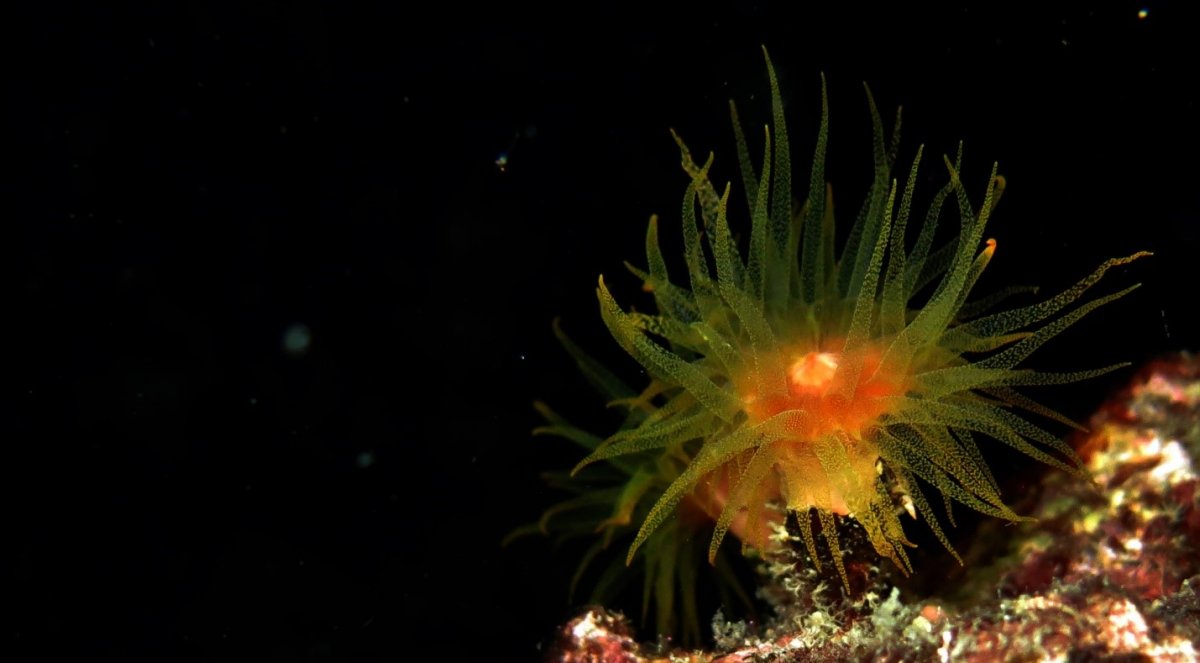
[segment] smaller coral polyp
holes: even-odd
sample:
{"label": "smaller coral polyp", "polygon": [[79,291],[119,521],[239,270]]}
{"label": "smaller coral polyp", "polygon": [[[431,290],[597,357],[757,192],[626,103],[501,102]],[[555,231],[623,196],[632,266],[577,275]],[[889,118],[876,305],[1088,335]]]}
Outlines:
{"label": "smaller coral polyp", "polygon": [[[617,397],[612,374],[565,341],[585,372],[630,413],[624,426],[606,439],[592,438],[575,474],[608,463],[621,468],[630,481],[609,502],[623,523],[640,524],[628,551],[627,564],[646,550],[647,596],[669,605],[672,581],[654,576],[690,564],[661,558],[684,550],[669,537],[684,536],[706,517],[712,524],[707,559],[718,564],[722,541],[729,532],[751,548],[764,548],[786,512],[793,512],[814,565],[819,559],[810,513],[814,511],[841,579],[849,587],[836,528],[839,517],[860,522],[876,552],[910,573],[901,513],[924,520],[944,546],[956,555],[940,524],[953,501],[1006,520],[1023,520],[1004,500],[984,458],[987,445],[1002,444],[1079,477],[1086,475],[1072,447],[1028,417],[1076,425],[1017,391],[1020,386],[1066,384],[1101,375],[1122,365],[1059,374],[1020,367],[1032,352],[1090,312],[1130,292],[1135,286],[1075,305],[1110,269],[1149,254],[1110,259],[1066,291],[1043,301],[993,312],[1004,299],[1030,290],[1016,287],[974,300],[972,290],[998,248],[983,232],[1006,184],[994,166],[976,208],[960,180],[962,154],[943,159],[948,178],[921,218],[912,209],[924,149],[919,147],[902,183],[893,174],[898,145],[899,119],[888,138],[873,99],[866,93],[873,123],[874,179],[841,250],[837,254],[831,189],[825,180],[828,109],[822,85],[822,112],[806,198],[793,210],[790,148],[777,79],[767,58],[774,122],[764,130],[764,158],[752,164],[736,110],[731,107],[750,224],[739,242],[729,226],[730,185],[719,191],[709,178],[713,157],[699,165],[678,135],[682,166],[690,179],[681,207],[685,280],[670,273],[659,245],[659,222],[652,217],[646,236],[647,270],[629,266],[655,300],[656,314],[624,310],[601,277],[597,291],[602,318],[617,341],[652,378],[641,394]],[[956,209],[958,236],[935,248],[936,231],[946,206]],[[562,427],[555,432],[577,440],[582,432]],[[926,491],[940,493],[936,510]]]}

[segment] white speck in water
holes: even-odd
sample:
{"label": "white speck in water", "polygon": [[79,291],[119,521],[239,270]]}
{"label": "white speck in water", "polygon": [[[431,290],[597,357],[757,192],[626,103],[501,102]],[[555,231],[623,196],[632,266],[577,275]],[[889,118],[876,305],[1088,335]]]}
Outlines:
{"label": "white speck in water", "polygon": [[304,354],[309,350],[312,340],[312,333],[309,327],[302,323],[293,323],[287,327],[284,333],[282,341],[283,348],[286,353],[293,356],[300,356]]}

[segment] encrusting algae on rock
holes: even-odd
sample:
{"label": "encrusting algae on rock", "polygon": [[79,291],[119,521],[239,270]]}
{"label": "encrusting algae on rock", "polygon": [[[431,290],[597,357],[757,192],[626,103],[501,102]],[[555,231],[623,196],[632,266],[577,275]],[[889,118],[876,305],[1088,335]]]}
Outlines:
{"label": "encrusting algae on rock", "polygon": [[[818,536],[823,538],[842,584],[850,588],[838,533],[839,521],[854,519],[876,552],[911,573],[901,516],[920,519],[957,559],[942,524],[954,502],[1008,521],[1027,520],[1007,505],[985,459],[987,445],[1003,444],[1082,479],[1087,475],[1074,450],[1039,422],[1080,426],[1022,394],[1021,386],[1069,384],[1115,370],[1124,364],[1067,372],[1043,372],[1023,366],[1033,351],[1092,311],[1129,293],[1136,285],[1085,301],[1082,296],[1110,270],[1150,254],[1143,252],[1107,261],[1067,290],[1037,303],[1002,309],[1005,300],[1030,289],[1012,288],[976,298],[972,288],[998,249],[984,230],[1006,186],[995,165],[978,201],[972,202],[960,178],[962,155],[943,159],[948,178],[922,215],[913,206],[924,149],[919,147],[900,180],[894,172],[898,150],[899,113],[889,136],[869,91],[874,157],[874,180],[838,253],[832,191],[824,176],[829,111],[822,85],[822,111],[806,196],[794,204],[790,147],[778,82],[768,57],[773,122],[763,130],[763,158],[755,165],[735,107],[730,105],[750,223],[738,238],[729,223],[731,186],[711,182],[712,154],[700,164],[676,134],[688,185],[681,204],[684,275],[670,273],[660,246],[658,217],[651,218],[646,237],[647,267],[628,266],[653,298],[655,313],[627,311],[601,276],[597,290],[602,318],[616,341],[646,370],[651,382],[635,391],[555,329],[561,341],[602,396],[628,413],[620,430],[604,438],[579,430],[539,403],[548,424],[536,432],[568,437],[588,452],[570,474],[551,475],[551,480],[577,496],[548,510],[539,524],[523,530],[598,537],[577,574],[619,538],[632,535],[624,563],[644,566],[644,610],[654,598],[659,633],[674,631],[675,606],[682,608],[684,638],[696,639],[699,631],[693,592],[702,559],[729,577],[722,540],[732,533],[745,552],[769,550],[788,513],[794,513],[808,557],[819,567]],[[957,218],[957,238],[935,247],[942,213]],[[614,566],[601,577],[601,590],[624,570]]]}

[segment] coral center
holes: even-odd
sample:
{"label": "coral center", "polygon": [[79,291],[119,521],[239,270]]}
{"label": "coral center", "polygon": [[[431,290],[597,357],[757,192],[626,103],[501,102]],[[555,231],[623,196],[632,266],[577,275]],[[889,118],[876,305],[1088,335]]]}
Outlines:
{"label": "coral center", "polygon": [[796,431],[798,437],[811,441],[828,435],[847,436],[852,439],[861,439],[863,435],[905,390],[907,375],[887,375],[881,369],[882,347],[866,347],[858,350],[852,359],[842,353],[823,350],[781,353],[784,359],[777,364],[783,366],[786,379],[786,391],[768,395],[760,395],[754,373],[747,375],[737,382],[745,410],[752,422],[762,422],[784,411],[803,411],[806,423]]}
{"label": "coral center", "polygon": [[903,395],[910,378],[906,375],[891,374],[881,366],[885,344],[860,345],[851,355],[819,348],[789,351],[781,349],[777,361],[786,379],[786,390],[770,395],[759,394],[757,377],[751,373],[738,382],[746,414],[752,423],[764,422],[781,413],[790,411],[802,413],[799,423],[783,438],[770,444],[779,483],[771,482],[771,491],[780,496],[790,509],[803,511],[811,505],[841,515],[863,512],[875,496],[876,464],[880,454],[871,432],[883,414],[895,408],[895,400]]}
{"label": "coral center", "polygon": [[793,394],[803,394],[818,395],[824,392],[836,373],[839,360],[839,354],[831,352],[809,352],[795,360],[787,371],[790,390]]}

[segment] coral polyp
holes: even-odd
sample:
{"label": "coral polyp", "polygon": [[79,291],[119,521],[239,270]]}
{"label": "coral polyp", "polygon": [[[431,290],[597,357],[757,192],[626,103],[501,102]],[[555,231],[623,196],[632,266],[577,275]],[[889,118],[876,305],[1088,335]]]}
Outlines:
{"label": "coral polyp", "polygon": [[[773,122],[763,130],[763,158],[755,165],[735,107],[731,107],[750,224],[736,238],[730,223],[730,184],[718,187],[711,179],[712,155],[700,164],[677,135],[682,165],[690,179],[681,204],[684,274],[671,274],[660,246],[658,218],[651,218],[646,237],[647,268],[629,267],[653,298],[655,312],[626,310],[601,276],[597,290],[602,319],[619,344],[652,378],[641,394],[620,397],[632,415],[617,433],[593,443],[575,473],[606,463],[626,468],[631,481],[608,502],[620,523],[637,528],[625,560],[630,564],[659,538],[700,517],[713,527],[706,546],[709,562],[716,562],[724,538],[732,533],[747,548],[765,549],[788,511],[796,513],[801,537],[815,565],[819,559],[815,518],[843,583],[849,586],[837,531],[838,520],[849,518],[860,523],[875,551],[907,573],[912,571],[901,515],[921,520],[957,559],[941,523],[953,502],[1011,522],[1024,519],[1006,503],[985,459],[988,445],[1002,444],[1065,472],[1085,476],[1074,450],[1037,420],[1075,425],[1022,393],[1022,386],[1068,384],[1101,375],[1123,365],[1066,372],[1043,372],[1023,366],[1038,348],[1094,310],[1129,293],[1136,285],[1081,302],[1108,271],[1149,254],[1110,259],[1065,291],[1036,303],[1001,309],[1010,296],[1027,294],[1028,288],[1010,288],[978,299],[972,295],[977,281],[999,249],[984,232],[1006,185],[995,166],[974,203],[962,181],[962,149],[954,159],[942,157],[947,180],[920,215],[913,201],[925,150],[919,147],[900,179],[894,175],[900,118],[889,135],[868,89],[873,135],[874,181],[838,251],[831,189],[824,177],[829,114],[823,85],[819,127],[806,196],[794,204],[789,140],[777,78],[768,57]],[[944,216],[955,217],[958,235],[943,244],[937,227]],[[639,471],[656,477],[638,484]]]}

